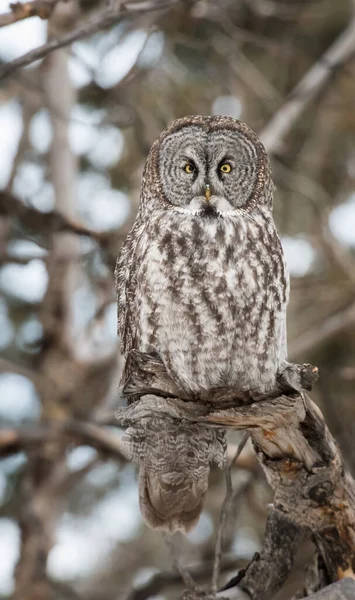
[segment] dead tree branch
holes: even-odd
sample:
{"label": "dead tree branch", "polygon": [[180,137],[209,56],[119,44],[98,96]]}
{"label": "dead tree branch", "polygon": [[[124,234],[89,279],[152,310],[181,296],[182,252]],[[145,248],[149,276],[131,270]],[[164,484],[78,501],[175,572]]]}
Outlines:
{"label": "dead tree branch", "polygon": [[87,444],[98,450],[104,457],[108,456],[117,460],[126,461],[126,460],[119,437],[106,428],[95,424],[82,421],[71,420],[66,422],[53,421],[36,425],[26,426],[16,428],[6,427],[0,429],[0,457],[4,457],[18,452],[31,450],[41,447],[45,442],[57,443],[70,442],[81,445]]}
{"label": "dead tree branch", "polygon": [[[145,600],[156,595],[162,590],[169,586],[182,586],[182,581],[180,575],[175,571],[162,571],[154,575],[145,583],[138,587],[134,587],[128,594],[124,600]],[[213,565],[213,561],[205,561],[201,564],[192,565],[188,567],[189,573],[193,576],[194,580],[201,583],[209,578]],[[221,571],[226,572],[230,570],[235,569],[237,564],[241,568],[245,565],[245,561],[229,555],[229,556],[224,557],[221,563]]]}
{"label": "dead tree branch", "polygon": [[296,358],[301,355],[319,346],[324,343],[334,335],[344,330],[355,322],[355,303],[351,303],[349,306],[329,317],[320,324],[315,326],[298,336],[290,345],[289,353],[292,358]]}
{"label": "dead tree branch", "polygon": [[179,0],[148,0],[140,2],[119,2],[115,5],[111,6],[95,15],[90,19],[83,23],[73,30],[57,38],[52,39],[43,45],[28,52],[16,59],[4,65],[0,70],[0,80],[14,73],[20,68],[28,65],[35,61],[44,57],[55,50],[65,47],[76,41],[94,34],[108,28],[113,25],[121,18],[140,15],[144,13],[169,8]]}
{"label": "dead tree branch", "polygon": [[10,4],[10,11],[0,15],[0,28],[31,17],[37,16],[44,20],[49,19],[58,0],[34,0],[30,2],[15,2]]}
{"label": "dead tree branch", "polygon": [[230,506],[233,496],[233,490],[231,472],[233,466],[241,453],[242,452],[249,437],[249,433],[245,433],[242,438],[241,442],[240,442],[236,451],[225,472],[226,476],[226,494],[221,509],[219,522],[217,532],[215,548],[215,554],[212,577],[212,592],[217,593],[222,557],[222,545]]}
{"label": "dead tree branch", "polygon": [[[260,463],[275,494],[274,502],[269,511],[264,542],[262,550],[253,560],[238,582],[239,588],[249,594],[252,600],[270,600],[282,586],[288,576],[299,541],[304,537],[312,539],[323,562],[328,583],[353,574],[352,563],[355,556],[355,483],[345,468],[341,454],[325,423],[323,416],[314,403],[302,393],[290,393],[256,401],[237,398],[232,402],[230,397],[226,408],[221,409],[217,405],[160,396],[153,394],[144,395],[136,402],[117,412],[119,424],[124,427],[135,425],[143,419],[154,416],[158,418],[176,421],[187,420],[206,426],[245,429],[249,432]],[[135,372],[136,391],[139,389],[139,371]],[[142,390],[146,384],[145,373],[142,377]],[[149,367],[152,372],[153,360]]]}
{"label": "dead tree branch", "polygon": [[353,579],[347,578],[332,584],[312,595],[308,596],[308,600],[353,600],[355,593],[355,583]]}
{"label": "dead tree branch", "polygon": [[260,137],[268,152],[275,153],[279,148],[284,138],[302,112],[319,91],[326,85],[337,69],[354,56],[355,50],[355,19],[353,19],[348,26],[333,43],[330,47],[310,69],[293,90],[284,104],[275,114],[264,129],[260,132]]}

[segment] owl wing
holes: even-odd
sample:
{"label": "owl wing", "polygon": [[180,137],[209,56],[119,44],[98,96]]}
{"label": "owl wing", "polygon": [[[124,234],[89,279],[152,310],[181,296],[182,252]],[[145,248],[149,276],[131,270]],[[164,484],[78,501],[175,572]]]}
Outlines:
{"label": "owl wing", "polygon": [[121,251],[116,264],[115,273],[117,300],[118,334],[120,338],[120,346],[121,352],[125,359],[130,351],[136,347],[137,316],[135,294],[137,279],[138,264],[137,257],[137,250],[142,226],[142,222],[138,215],[133,228],[127,236],[122,246]]}

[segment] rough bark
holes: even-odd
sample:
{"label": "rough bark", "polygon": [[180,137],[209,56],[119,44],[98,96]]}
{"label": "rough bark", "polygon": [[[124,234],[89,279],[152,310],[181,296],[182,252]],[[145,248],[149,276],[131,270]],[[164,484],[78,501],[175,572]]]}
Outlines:
{"label": "rough bark", "polygon": [[309,596],[308,595],[308,600],[353,600],[355,597],[355,581],[350,578],[346,578],[324,588],[318,592]]}
{"label": "rough bark", "polygon": [[[231,391],[226,394],[227,401],[223,404],[223,395],[218,399],[224,408],[217,403],[185,400],[175,397],[169,397],[169,384],[165,376],[162,395],[146,394],[127,408],[120,410],[117,414],[120,426],[128,427],[149,416],[156,416],[162,419],[187,420],[211,427],[227,427],[249,431],[259,461],[274,492],[274,503],[270,508],[262,551],[255,556],[249,567],[227,586],[237,585],[254,600],[269,600],[281,588],[289,573],[300,537],[308,537],[312,539],[323,562],[327,584],[353,574],[352,567],[355,551],[355,482],[345,468],[340,451],[326,425],[320,410],[302,391],[298,393],[290,391],[271,398],[255,401],[237,396],[233,399]],[[130,390],[136,397],[147,389],[147,375],[143,373],[141,383],[138,368],[130,382]],[[292,373],[299,373],[301,379],[312,379],[313,367],[306,365],[302,367],[295,366]],[[148,360],[150,377],[153,381],[154,362]],[[159,387],[155,380],[155,390]]]}

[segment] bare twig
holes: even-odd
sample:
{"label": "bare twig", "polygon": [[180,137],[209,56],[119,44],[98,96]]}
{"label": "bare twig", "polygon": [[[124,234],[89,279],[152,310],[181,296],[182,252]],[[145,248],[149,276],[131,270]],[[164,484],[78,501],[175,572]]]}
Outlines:
{"label": "bare twig", "polygon": [[184,583],[188,588],[192,590],[196,589],[196,585],[194,579],[186,568],[182,566],[178,557],[175,545],[173,539],[171,535],[163,532],[162,536],[170,552],[171,557],[174,568],[181,577]]}
{"label": "bare twig", "polygon": [[254,450],[251,445],[244,448],[240,455],[236,458],[235,458],[239,448],[239,445],[235,444],[228,444],[227,451],[227,460],[231,468],[243,469],[249,471],[255,471],[258,465]]}
{"label": "bare twig", "polygon": [[0,15],[0,28],[6,26],[10,25],[18,21],[37,16],[45,20],[49,19],[55,6],[59,0],[33,0],[29,2],[15,2],[10,4],[11,11]]}
{"label": "bare twig", "polygon": [[[25,204],[12,194],[0,191],[0,217],[7,217],[15,224],[14,217],[18,219],[24,227],[46,239],[52,237],[52,234],[59,232],[70,232],[76,234],[90,237],[103,247],[109,246],[112,240],[115,240],[115,247],[121,243],[127,234],[131,225],[130,221],[126,223],[117,231],[106,231],[102,232],[94,230],[82,223],[74,216],[63,214],[57,210],[48,213],[44,213],[29,205]],[[73,254],[73,257],[77,255]]]}
{"label": "bare twig", "polygon": [[231,472],[230,466],[225,471],[226,491],[224,500],[222,504],[216,540],[215,551],[215,557],[212,575],[212,588],[211,590],[214,595],[217,591],[218,587],[222,554],[222,545],[224,532],[227,521],[228,514],[233,492]]}
{"label": "bare twig", "polygon": [[83,600],[81,595],[68,584],[60,581],[50,579],[50,583],[53,590],[54,591],[58,591],[61,596],[67,600]]}
{"label": "bare twig", "polygon": [[58,38],[53,39],[35,49],[28,52],[16,59],[4,65],[0,70],[0,80],[16,72],[19,68],[24,67],[58,49],[69,45],[75,41],[82,39],[105,29],[113,25],[122,17],[129,17],[156,10],[162,10],[170,7],[180,0],[151,0],[144,2],[119,2],[117,6],[113,7],[109,7],[104,11],[100,12],[87,21],[80,25],[75,29],[65,34]]}
{"label": "bare twig", "polygon": [[245,55],[240,52],[235,57],[235,44],[226,38],[221,37],[211,42],[215,50],[222,57],[230,56],[230,70],[245,83],[253,92],[259,98],[273,111],[282,102],[276,90],[254,63],[249,60]]}
{"label": "bare twig", "polygon": [[332,206],[332,199],[329,193],[325,190],[323,186],[303,172],[301,173],[288,168],[280,162],[276,161],[276,170],[277,176],[281,179],[283,184],[291,190],[306,197],[312,204],[316,217],[316,221],[319,232],[310,238],[315,244],[321,247],[326,255],[335,263],[348,278],[351,283],[355,285],[355,262],[349,250],[338,242],[332,233],[329,226],[329,215],[332,209],[324,210],[324,206]]}
{"label": "bare twig", "polygon": [[353,57],[355,52],[355,19],[353,19],[349,25],[333,43],[327,51],[322,56],[311,68],[296,86],[289,96],[284,105],[280,108],[261,132],[260,137],[269,153],[277,152],[285,136],[290,130],[296,120],[307,105],[316,95],[319,91],[329,80],[338,68]]}
{"label": "bare twig", "polygon": [[7,189],[10,193],[16,176],[21,161],[22,161],[29,144],[29,135],[30,123],[33,116],[39,108],[39,102],[36,102],[33,98],[33,94],[29,93],[27,88],[26,94],[22,95],[23,127],[20,139],[18,145],[15,157],[14,157],[7,185]]}
{"label": "bare twig", "polygon": [[[175,571],[163,571],[154,575],[145,583],[139,587],[136,587],[130,591],[125,600],[145,600],[156,595],[167,586],[182,586],[182,580],[180,574]],[[188,569],[194,580],[199,582],[209,578],[213,565],[213,561],[204,561],[203,563],[189,566]],[[239,559],[234,556],[227,556],[222,559],[221,567],[221,571],[225,572],[246,566],[247,561]]]}
{"label": "bare twig", "polygon": [[67,422],[50,422],[16,428],[7,427],[0,429],[0,456],[4,457],[21,451],[25,451],[40,447],[47,441],[58,443],[63,442],[64,438],[78,444],[86,444],[92,446],[104,455],[109,456],[117,460],[126,461],[121,445],[119,437],[107,428],[90,423],[72,420]]}
{"label": "bare twig", "polygon": [[0,357],[0,373],[14,373],[25,376],[33,382],[36,378],[36,374],[32,370],[25,366],[13,362],[3,357]]}
{"label": "bare twig", "polygon": [[349,249],[343,246],[336,240],[329,227],[329,212],[327,211],[323,214],[319,214],[319,219],[321,234],[320,239],[320,243],[326,253],[348,278],[351,284],[355,286],[355,261]]}
{"label": "bare twig", "polygon": [[240,442],[232,460],[230,462],[225,471],[226,487],[226,494],[221,509],[215,547],[215,554],[212,578],[212,593],[217,593],[218,585],[222,556],[222,547],[223,537],[227,521],[230,503],[232,499],[233,491],[231,472],[233,466],[244,448],[250,434],[247,431],[243,436]]}
{"label": "bare twig", "polygon": [[290,344],[289,349],[289,356],[293,359],[305,354],[322,344],[335,335],[345,329],[351,324],[355,322],[355,303],[349,304],[349,306],[324,320],[321,324],[315,326],[303,333]]}
{"label": "bare twig", "polygon": [[230,461],[228,469],[229,468],[230,469],[236,464],[238,459],[240,455],[244,449],[247,442],[250,436],[250,435],[247,431],[243,436],[231,460]]}

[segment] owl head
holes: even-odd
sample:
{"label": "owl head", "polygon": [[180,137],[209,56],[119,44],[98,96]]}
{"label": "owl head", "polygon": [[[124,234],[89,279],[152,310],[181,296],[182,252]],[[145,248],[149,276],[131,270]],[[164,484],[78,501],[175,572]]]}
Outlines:
{"label": "owl head", "polygon": [[212,216],[227,217],[239,213],[249,212],[259,205],[272,206],[272,184],[269,161],[265,149],[257,136],[247,125],[230,117],[197,115],[176,120],[162,133],[153,145],[148,157],[143,180],[142,202],[151,202],[177,212],[198,216]]}

